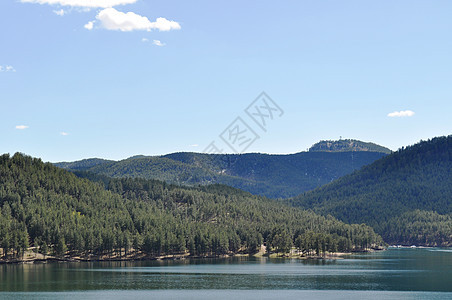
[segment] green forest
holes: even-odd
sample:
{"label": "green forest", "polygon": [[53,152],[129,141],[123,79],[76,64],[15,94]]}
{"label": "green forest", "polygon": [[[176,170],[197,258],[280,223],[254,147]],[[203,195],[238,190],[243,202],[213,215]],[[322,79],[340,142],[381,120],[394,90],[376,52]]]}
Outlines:
{"label": "green forest", "polygon": [[[0,156],[0,253],[3,260],[20,259],[27,249],[43,255],[89,259],[95,257],[143,257],[152,258],[171,255],[210,256],[257,253],[264,244],[269,253],[287,253],[294,247],[305,255],[320,255],[329,252],[359,251],[388,244],[447,246],[452,245],[452,135],[421,142],[388,155],[361,169],[314,190],[286,200],[279,201],[256,195],[222,184],[196,185],[185,187],[157,180],[141,178],[113,178],[102,173],[98,174],[85,170],[117,163],[98,159],[81,161],[71,172],[22,154]],[[198,158],[188,153],[180,153],[164,159],[182,164],[192,164]],[[231,163],[231,168],[243,173],[246,168],[239,163]],[[218,165],[206,155],[204,165]],[[150,157],[135,157],[131,160],[145,160],[148,166]],[[248,164],[253,164],[251,157],[247,157]],[[164,164],[161,173],[168,172]],[[348,155],[347,152],[330,153]],[[262,160],[256,159],[254,164]]]}
{"label": "green forest", "polygon": [[325,215],[330,214],[345,222],[352,223],[365,223],[373,227],[389,243],[397,243],[436,246],[452,246],[452,225],[450,221],[452,210],[452,135],[445,137],[439,137],[404,148],[379,160],[353,173],[312,191],[288,200],[293,206],[311,208],[316,212]]}
{"label": "green forest", "polygon": [[112,179],[92,174],[90,180],[78,177],[74,174],[38,159],[17,153],[12,156],[7,154],[0,156],[0,245],[3,259],[21,258],[27,249],[46,255],[61,257],[117,257],[141,254],[149,258],[165,255],[180,254],[196,256],[211,256],[240,253],[252,254],[258,251],[261,245],[266,245],[268,251],[285,253],[294,246],[307,255],[315,253],[356,251],[383,245],[382,239],[370,226],[345,224],[331,216],[323,217],[313,212],[287,206],[272,200],[222,185],[215,185],[186,188],[154,180],[138,179]]}
{"label": "green forest", "polygon": [[452,214],[441,215],[433,211],[414,210],[405,213],[392,219],[386,223],[383,229],[385,240],[389,243],[394,243],[406,245],[450,246],[452,238]]}

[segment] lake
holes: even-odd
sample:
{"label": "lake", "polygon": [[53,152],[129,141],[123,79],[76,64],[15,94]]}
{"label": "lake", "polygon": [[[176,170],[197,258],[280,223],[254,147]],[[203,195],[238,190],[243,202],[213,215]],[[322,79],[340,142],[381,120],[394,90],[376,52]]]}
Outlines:
{"label": "lake", "polygon": [[257,258],[239,257],[220,259],[196,259],[175,261],[63,263],[8,265],[0,265],[0,299],[130,299],[177,299],[181,298],[194,299],[272,299],[293,298],[320,299],[363,299],[368,298],[391,299],[452,299],[452,248],[391,248],[385,251],[352,255],[340,260],[313,260]]}

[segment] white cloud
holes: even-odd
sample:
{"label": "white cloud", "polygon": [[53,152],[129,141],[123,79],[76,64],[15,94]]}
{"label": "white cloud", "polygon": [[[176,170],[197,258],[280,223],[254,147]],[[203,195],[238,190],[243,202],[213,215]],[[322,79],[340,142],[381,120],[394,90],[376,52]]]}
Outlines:
{"label": "white cloud", "polygon": [[64,16],[66,13],[66,11],[62,9],[58,10],[53,10],[54,13],[59,16]]}
{"label": "white cloud", "polygon": [[14,67],[10,65],[2,66],[0,64],[0,72],[16,72],[16,71]]}
{"label": "white cloud", "polygon": [[158,17],[155,22],[151,22],[150,30],[151,29],[157,29],[160,31],[164,31],[177,30],[181,29],[181,27],[179,23],[175,21],[170,21],[165,18],[161,17]]}
{"label": "white cloud", "polygon": [[70,134],[66,132],[60,132],[60,135],[64,136],[68,136]]}
{"label": "white cloud", "polygon": [[98,8],[107,8],[120,5],[132,4],[137,2],[137,0],[19,0],[23,3],[31,3],[44,4],[55,5],[75,7]]}
{"label": "white cloud", "polygon": [[24,130],[28,128],[29,128],[29,126],[23,125],[18,125],[14,127],[19,130]]}
{"label": "white cloud", "polygon": [[[167,44],[163,43],[159,40],[153,40],[152,43],[154,45],[161,47],[166,45]],[[141,41],[145,43],[149,42],[149,39],[147,38],[142,38],[142,40]]]}
{"label": "white cloud", "polygon": [[386,115],[389,117],[410,117],[414,115],[416,113],[410,110],[406,110],[404,111],[395,111]]}
{"label": "white cloud", "polygon": [[[97,14],[96,19],[100,22],[100,26],[105,29],[110,30],[117,30],[127,32],[125,31],[143,30],[150,31],[154,29],[161,31],[166,31],[182,29],[178,22],[168,20],[164,18],[157,18],[155,22],[151,22],[147,17],[136,14],[132,12],[123,13],[111,7],[102,10]],[[92,22],[86,24],[85,28],[90,29],[86,27]]]}
{"label": "white cloud", "polygon": [[192,145],[189,146],[191,147],[198,147],[200,145],[196,144],[192,144]]}
{"label": "white cloud", "polygon": [[84,25],[84,28],[88,30],[92,30],[94,26],[94,22],[96,21],[92,21],[88,22],[88,23]]}
{"label": "white cloud", "polygon": [[167,45],[166,44],[161,42],[160,40],[153,40],[153,44],[160,47]]}

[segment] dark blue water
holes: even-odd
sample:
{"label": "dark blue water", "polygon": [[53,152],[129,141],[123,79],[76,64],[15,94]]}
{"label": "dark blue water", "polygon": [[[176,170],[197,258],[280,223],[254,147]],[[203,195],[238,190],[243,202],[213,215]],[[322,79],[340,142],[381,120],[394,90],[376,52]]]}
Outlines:
{"label": "dark blue water", "polygon": [[185,298],[192,299],[270,299],[293,298],[320,299],[330,298],[339,299],[364,299],[368,298],[389,299],[452,299],[452,249],[390,249],[382,252],[355,255],[339,260],[313,260],[250,258],[246,257],[222,259],[210,259],[175,261],[125,262],[67,263],[8,265],[0,265],[0,298],[11,299],[31,298],[36,299],[149,299]]}

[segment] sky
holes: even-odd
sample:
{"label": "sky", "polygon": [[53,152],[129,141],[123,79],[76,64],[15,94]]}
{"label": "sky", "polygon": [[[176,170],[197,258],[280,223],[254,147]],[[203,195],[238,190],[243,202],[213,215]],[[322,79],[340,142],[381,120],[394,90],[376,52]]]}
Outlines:
{"label": "sky", "polygon": [[[74,0],[1,0],[0,5],[0,154],[20,152],[52,162],[97,157],[119,160],[135,155],[158,155],[182,151],[211,152],[210,144],[223,153],[259,152],[268,153],[292,153],[304,151],[319,140],[349,138],[378,143],[393,150],[430,138],[452,133],[452,1],[276,1]],[[246,131],[247,137],[231,134]]]}

